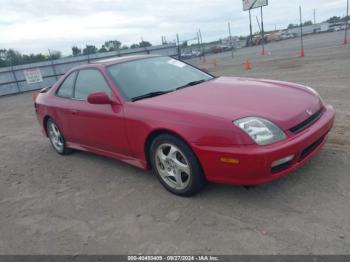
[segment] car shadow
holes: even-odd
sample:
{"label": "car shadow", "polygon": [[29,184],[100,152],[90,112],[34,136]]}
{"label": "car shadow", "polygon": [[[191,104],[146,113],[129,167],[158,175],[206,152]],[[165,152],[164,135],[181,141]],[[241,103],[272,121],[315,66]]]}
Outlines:
{"label": "car shadow", "polygon": [[[303,195],[313,194],[325,186],[324,184],[330,185],[333,182],[329,180],[324,180],[327,166],[322,159],[330,155],[326,152],[322,152],[310,161],[303,167],[292,173],[275,181],[253,187],[247,188],[243,186],[235,185],[230,185],[211,183],[207,183],[201,191],[196,195],[190,198],[190,202],[199,200],[214,201],[222,201],[222,199],[241,201],[248,203],[254,203],[254,205],[261,203],[271,203],[284,201],[287,203],[299,198]],[[147,185],[155,191],[151,192],[158,195],[166,195],[166,198],[174,198],[183,199],[185,198],[175,196],[167,192],[161,185],[151,170],[145,171],[132,166],[121,161],[87,152],[79,151],[75,151],[71,156],[82,161],[93,162],[107,170],[105,175],[110,176],[121,176],[130,180],[130,183],[134,183]],[[320,168],[320,163],[323,164]]]}

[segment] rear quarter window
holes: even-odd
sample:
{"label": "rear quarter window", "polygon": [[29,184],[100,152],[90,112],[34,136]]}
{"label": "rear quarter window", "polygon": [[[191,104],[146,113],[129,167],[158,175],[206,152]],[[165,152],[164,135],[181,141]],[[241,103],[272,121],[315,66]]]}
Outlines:
{"label": "rear quarter window", "polygon": [[56,94],[61,97],[68,98],[72,98],[73,94],[73,90],[75,78],[76,76],[76,72],[73,72],[67,77],[66,78],[60,86]]}

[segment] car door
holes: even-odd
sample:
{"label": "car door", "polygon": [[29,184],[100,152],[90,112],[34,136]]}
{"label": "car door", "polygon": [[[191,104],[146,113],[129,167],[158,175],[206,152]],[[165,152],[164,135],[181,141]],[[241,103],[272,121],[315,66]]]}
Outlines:
{"label": "car door", "polygon": [[111,88],[108,84],[103,75],[98,69],[91,68],[80,70],[76,79],[73,97],[74,101],[74,108],[69,108],[76,111],[72,114],[70,124],[72,127],[74,134],[74,140],[82,146],[87,146],[95,149],[122,154],[129,154],[128,147],[126,138],[122,106],[123,105],[109,105],[111,104],[101,105],[91,104],[87,102],[88,95],[95,92],[104,92],[110,96],[115,96]]}
{"label": "car door", "polygon": [[62,131],[67,142],[72,142],[74,138],[73,130],[70,125],[70,120],[72,112],[71,110],[73,99],[72,101],[74,85],[77,73],[78,72],[74,71],[68,75],[62,82],[56,92],[55,96],[55,100],[52,106],[55,108],[55,114],[54,119],[57,123]]}

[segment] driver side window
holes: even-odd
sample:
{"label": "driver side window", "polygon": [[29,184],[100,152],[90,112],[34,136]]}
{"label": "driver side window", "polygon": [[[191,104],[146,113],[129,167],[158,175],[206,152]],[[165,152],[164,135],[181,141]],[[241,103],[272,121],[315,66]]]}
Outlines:
{"label": "driver side window", "polygon": [[78,75],[75,86],[74,96],[76,99],[83,100],[87,100],[88,95],[94,92],[104,92],[108,95],[112,95],[112,92],[106,81],[103,76],[98,70],[94,69],[84,69],[79,72]]}

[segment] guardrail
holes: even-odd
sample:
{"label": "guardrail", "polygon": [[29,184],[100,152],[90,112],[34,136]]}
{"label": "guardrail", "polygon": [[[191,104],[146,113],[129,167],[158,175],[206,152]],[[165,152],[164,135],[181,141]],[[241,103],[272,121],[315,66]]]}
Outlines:
{"label": "guardrail", "polygon": [[[160,46],[154,46],[145,48],[129,49],[88,55],[69,57],[55,60],[8,67],[0,68],[0,96],[19,93],[32,90],[37,90],[47,86],[51,86],[64,74],[72,68],[76,66],[89,63],[100,59],[140,54],[155,54],[171,56],[177,56],[177,49],[176,45],[164,45]],[[31,78],[28,76],[30,72],[34,72],[38,74]]]}

